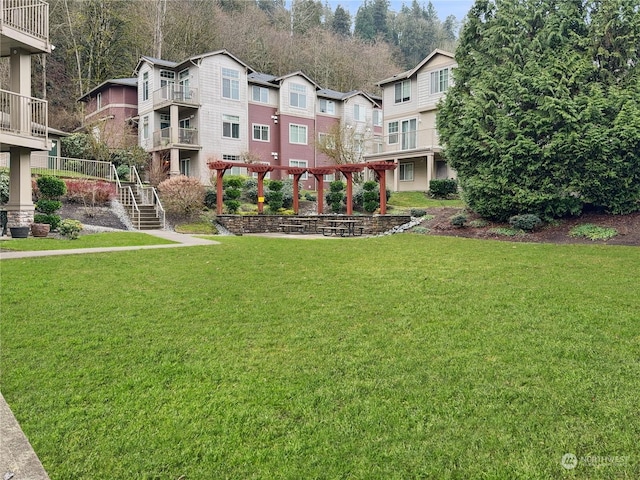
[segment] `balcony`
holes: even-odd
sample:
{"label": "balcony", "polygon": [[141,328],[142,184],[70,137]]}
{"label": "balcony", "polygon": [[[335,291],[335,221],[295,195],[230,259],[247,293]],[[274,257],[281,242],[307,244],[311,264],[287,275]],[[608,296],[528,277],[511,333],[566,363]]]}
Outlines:
{"label": "balcony", "polygon": [[168,105],[175,104],[192,107],[195,107],[199,105],[198,89],[187,88],[173,84],[168,84],[153,92],[153,103],[155,109]]}
{"label": "balcony", "polygon": [[0,56],[8,56],[13,48],[20,48],[32,53],[50,53],[51,49],[49,41],[49,4],[41,0],[0,0]]}
{"label": "balcony", "polygon": [[171,128],[164,128],[153,133],[153,146],[154,150],[173,148],[196,149],[200,149],[198,134],[198,130],[191,128],[179,128],[177,138],[173,137]]}
{"label": "balcony", "polygon": [[0,143],[4,146],[20,146],[36,150],[46,150],[50,148],[48,140],[48,106],[45,100],[29,97],[4,90],[0,90]]}

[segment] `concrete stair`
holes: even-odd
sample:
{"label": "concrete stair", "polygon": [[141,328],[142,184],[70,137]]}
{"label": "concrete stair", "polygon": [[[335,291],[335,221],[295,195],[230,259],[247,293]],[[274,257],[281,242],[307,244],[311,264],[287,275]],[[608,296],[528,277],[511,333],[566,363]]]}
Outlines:
{"label": "concrete stair", "polygon": [[137,219],[127,207],[126,210],[134,227],[140,230],[153,230],[162,229],[163,227],[159,217],[157,216],[155,208],[153,205],[144,205],[141,198],[136,192],[135,184],[123,182],[121,186],[125,187],[130,186],[133,190],[137,205],[140,212],[140,218],[139,227]]}

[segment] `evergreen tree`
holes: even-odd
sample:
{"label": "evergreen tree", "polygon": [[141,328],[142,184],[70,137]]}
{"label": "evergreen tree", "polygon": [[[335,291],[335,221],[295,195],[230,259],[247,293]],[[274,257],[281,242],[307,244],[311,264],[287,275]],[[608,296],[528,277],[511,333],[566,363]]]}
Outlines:
{"label": "evergreen tree", "polygon": [[[533,213],[548,218],[579,213],[586,202],[617,213],[640,209],[640,127],[637,53],[633,54],[640,30],[634,18],[621,15],[626,0],[613,0],[621,7],[602,21],[598,20],[597,1],[591,10],[579,0],[478,0],[469,14],[456,53],[458,67],[454,73],[455,82],[438,112],[438,129],[449,163],[457,170],[468,206],[483,216],[503,220],[515,214]],[[603,53],[604,44],[601,25],[610,25],[614,17],[623,24],[616,31],[627,31],[626,41]],[[630,80],[610,83],[602,80],[612,73]],[[609,59],[616,64],[610,69]]]}
{"label": "evergreen tree", "polygon": [[338,5],[334,13],[332,20],[331,27],[331,31],[337,35],[346,36],[351,36],[351,17],[349,13],[340,5]]}

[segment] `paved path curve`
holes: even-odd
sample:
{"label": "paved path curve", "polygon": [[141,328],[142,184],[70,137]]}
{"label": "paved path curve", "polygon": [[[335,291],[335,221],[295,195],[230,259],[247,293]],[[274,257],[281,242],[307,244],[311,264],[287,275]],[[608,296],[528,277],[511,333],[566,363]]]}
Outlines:
{"label": "paved path curve", "polygon": [[0,252],[0,260],[4,260],[22,258],[28,258],[46,256],[96,253],[163,248],[170,248],[219,244],[219,242],[197,237],[193,235],[182,234],[171,231],[161,230],[146,230],[141,233],[146,233],[157,237],[176,242],[175,244],[150,245],[140,246],[106,247],[75,249],[57,250]]}

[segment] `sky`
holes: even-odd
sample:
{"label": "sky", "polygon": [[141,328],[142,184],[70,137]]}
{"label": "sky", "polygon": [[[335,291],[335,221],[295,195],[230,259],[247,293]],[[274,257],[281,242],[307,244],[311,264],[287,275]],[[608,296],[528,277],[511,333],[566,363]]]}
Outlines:
{"label": "sky", "polygon": [[[461,21],[474,3],[474,0],[431,0],[439,18],[443,21],[450,15],[454,15],[458,21]],[[364,0],[329,0],[329,4],[334,11],[337,5],[341,5],[351,13],[353,17]],[[411,5],[412,0],[390,0],[390,5],[389,9],[393,11],[400,11],[403,4]],[[426,6],[429,0],[418,0],[419,4]]]}

